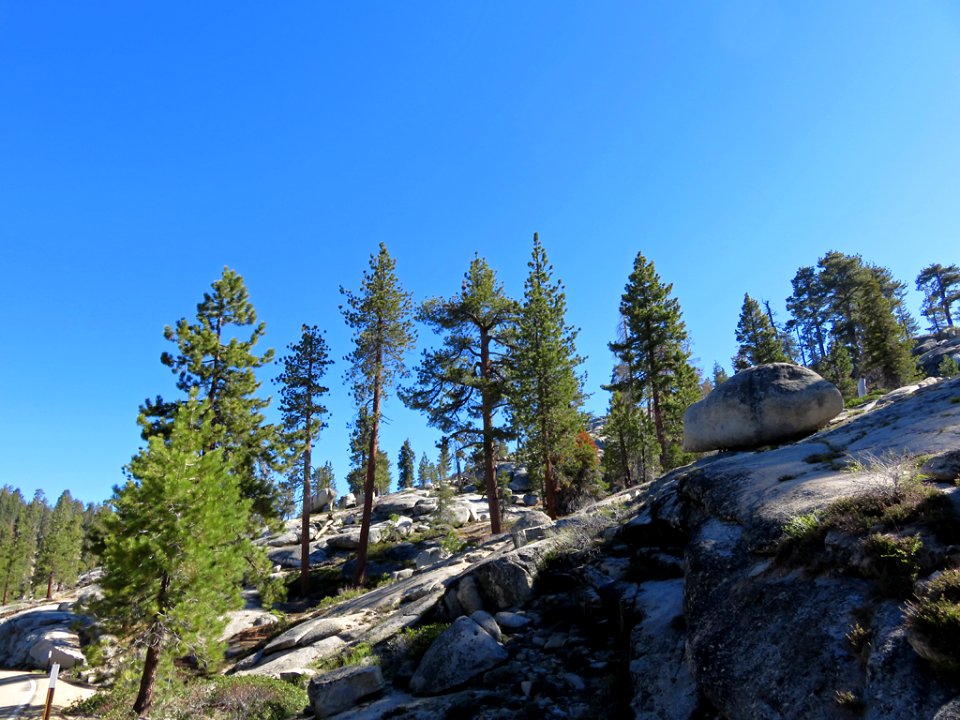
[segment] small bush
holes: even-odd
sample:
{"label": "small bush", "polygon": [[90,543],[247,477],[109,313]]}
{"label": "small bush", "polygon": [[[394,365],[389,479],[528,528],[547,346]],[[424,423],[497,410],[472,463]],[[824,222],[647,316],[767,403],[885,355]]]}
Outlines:
{"label": "small bush", "polygon": [[864,544],[870,560],[869,569],[866,574],[876,580],[878,588],[883,594],[901,597],[910,593],[919,574],[920,566],[918,558],[923,546],[919,536],[899,536],[876,533],[867,537]]}
{"label": "small bush", "polygon": [[348,650],[336,656],[317,661],[314,666],[319,670],[324,672],[346,667],[380,664],[380,658],[369,644],[365,643],[359,643]]}
{"label": "small bush", "polygon": [[459,537],[455,530],[451,528],[440,541],[440,546],[443,551],[452,555],[457,553],[465,546],[465,542]]}
{"label": "small bush", "polygon": [[907,623],[910,630],[921,642],[912,644],[915,648],[922,647],[925,651],[920,653],[941,670],[954,675],[960,675],[960,570],[952,569],[945,571],[938,577],[930,582],[927,587],[915,601],[907,604]]}
{"label": "small bush", "polygon": [[440,634],[450,627],[449,623],[435,623],[421,626],[417,628],[404,628],[396,637],[398,643],[410,660],[419,661]]}
{"label": "small bush", "polygon": [[789,538],[796,540],[801,540],[809,537],[819,532],[821,528],[820,518],[814,513],[811,513],[797,516],[789,520],[783,528],[784,534]]}

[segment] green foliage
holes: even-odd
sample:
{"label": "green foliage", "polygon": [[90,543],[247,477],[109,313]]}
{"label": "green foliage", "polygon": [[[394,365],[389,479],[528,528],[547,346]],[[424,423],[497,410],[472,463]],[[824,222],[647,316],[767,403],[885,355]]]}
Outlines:
{"label": "green foliage", "polygon": [[[350,451],[351,469],[347,477],[347,484],[350,492],[354,493],[358,499],[364,497],[370,444],[373,421],[370,414],[366,407],[361,406],[353,425],[350,440]],[[389,459],[386,453],[378,448],[374,482],[374,495],[380,495],[388,492],[392,481]]]}
{"label": "green foliage", "polygon": [[[174,679],[165,683],[155,702],[153,716],[172,720],[193,720],[200,717],[209,720],[283,720],[297,716],[309,702],[305,689],[271,677],[234,675],[197,680]],[[105,720],[127,720],[131,717],[129,710],[135,690],[128,686],[97,693],[70,706],[64,713],[70,716],[95,717]]]}
{"label": "green foliage", "polygon": [[[508,388],[513,422],[531,478],[544,487],[547,513],[552,517],[557,517],[561,466],[571,461],[576,449],[576,437],[585,425],[578,409],[583,403],[582,379],[577,373],[583,359],[576,354],[575,340],[577,331],[566,323],[566,304],[562,282],[553,280],[553,268],[549,263],[544,249],[535,233],[531,259],[528,263],[529,273],[524,286],[524,300],[517,320],[510,358],[511,381]],[[567,483],[576,482],[579,478],[567,476]]]}
{"label": "green foliage", "polygon": [[68,491],[63,491],[50,516],[49,521],[39,541],[34,583],[47,597],[51,597],[53,588],[70,587],[75,585],[80,572],[83,543],[83,503],[74,500]]}
{"label": "green foliage", "polygon": [[849,401],[855,398],[857,390],[857,384],[852,377],[853,367],[849,352],[846,347],[838,343],[833,343],[828,354],[819,367],[821,375],[839,390],[845,401]]}
{"label": "green foliage", "polygon": [[679,302],[671,296],[672,285],[662,283],[653,265],[639,252],[621,299],[620,312],[624,320],[624,335],[619,341],[610,343],[610,347],[628,371],[611,383],[612,389],[621,390],[629,400],[649,409],[653,417],[654,431],[659,449],[659,461],[663,470],[685,463],[693,456],[682,451],[683,415],[687,407],[699,398],[699,379],[690,361],[685,324],[682,319]]}
{"label": "green foliage", "polygon": [[325,672],[345,667],[375,665],[380,664],[380,657],[368,643],[359,643],[336,655],[315,662],[313,667]]}
{"label": "green foliage", "polygon": [[451,528],[446,533],[440,541],[440,548],[445,552],[451,555],[458,553],[463,549],[466,543],[459,537],[455,530]]}
{"label": "green foliage", "polygon": [[150,675],[161,657],[190,652],[202,666],[216,663],[223,655],[218,637],[227,611],[243,606],[239,590],[250,558],[263,554],[243,534],[249,523],[250,501],[241,497],[238,479],[221,449],[207,450],[213,430],[208,403],[192,399],[178,409],[167,440],[155,435],[130,463],[127,484],[116,489],[112,502],[115,512],[105,518],[103,597],[92,608],[106,628],[131,640],[131,647],[146,646],[148,650],[136,709],[142,713],[150,706],[153,679]]}
{"label": "green foliage", "polygon": [[932,580],[915,600],[907,603],[907,624],[911,632],[920,637],[928,649],[927,656],[941,670],[956,676],[960,674],[960,569],[948,569]]}
{"label": "green foliage", "polygon": [[436,484],[437,477],[436,466],[430,461],[425,453],[422,453],[418,468],[418,473],[417,477],[419,488],[426,488],[431,487]]}
{"label": "green foliage", "polygon": [[[178,375],[177,388],[186,395],[195,394],[210,415],[207,450],[220,448],[239,480],[242,494],[253,501],[253,511],[265,519],[275,517],[279,511],[277,491],[270,477],[271,471],[283,469],[279,454],[281,446],[277,427],[265,422],[263,411],[270,402],[254,397],[260,386],[255,371],[273,361],[273,349],[256,356],[254,349],[266,331],[264,323],[259,323],[241,276],[225,267],[223,273],[198,305],[195,324],[181,318],[175,327],[166,326],[163,337],[177,345],[178,354],[162,353],[160,361]],[[187,400],[166,402],[158,396],[154,401],[147,400],[141,408],[138,420],[145,441],[156,435],[168,437],[179,407]],[[250,325],[252,330],[246,340],[232,335]]]}
{"label": "green foliage", "polygon": [[947,355],[942,360],[938,367],[937,373],[939,377],[946,378],[952,378],[960,375],[960,363],[953,356]]}
{"label": "green foliage", "polygon": [[922,269],[916,279],[916,288],[925,294],[921,313],[930,320],[930,326],[933,331],[938,331],[954,325],[952,307],[954,303],[960,302],[960,267],[955,264],[944,266],[938,263],[934,263]]}
{"label": "green foliage", "polygon": [[37,549],[37,540],[44,514],[49,511],[42,493],[38,491],[31,503],[26,503],[19,490],[4,486],[0,491],[0,588],[1,604],[5,604],[11,599],[19,599],[28,596],[32,585],[33,569],[33,562]]}
{"label": "green foliage", "polygon": [[795,540],[804,540],[816,534],[820,531],[821,520],[814,512],[793,517],[786,523],[783,529],[784,534],[789,538]]}
{"label": "green foliage", "polygon": [[415,662],[419,661],[437,638],[450,627],[450,623],[432,623],[413,628],[403,628],[395,637],[395,643],[408,659]]}
{"label": "green foliage", "polygon": [[414,486],[415,468],[415,454],[410,443],[409,439],[405,439],[400,451],[398,461],[398,487],[402,489],[405,488],[411,488]]}
{"label": "green foliage", "polygon": [[898,388],[918,378],[916,362],[910,351],[910,339],[906,331],[896,318],[894,312],[894,303],[883,294],[879,280],[872,273],[866,273],[859,288],[858,301],[858,311],[863,330],[862,374],[872,385],[892,389]]}
{"label": "green foliage", "polygon": [[900,536],[882,533],[873,533],[864,540],[864,548],[869,558],[866,575],[876,580],[879,589],[882,594],[897,597],[902,597],[910,593],[919,574],[920,566],[918,558],[923,547],[923,543],[918,535]]}
{"label": "green foliage", "polygon": [[762,312],[758,302],[745,293],[739,321],[736,330],[736,340],[740,344],[737,352],[732,361],[735,372],[749,367],[766,363],[781,362],[788,362],[788,358],[784,351],[778,334],[767,316]]}
{"label": "green foliage", "polygon": [[417,318],[443,336],[440,348],[424,351],[414,386],[401,390],[401,397],[408,406],[426,413],[430,425],[455,438],[461,446],[482,447],[485,482],[490,510],[492,532],[500,532],[500,515],[494,467],[496,441],[507,438],[509,431],[494,426],[494,416],[503,405],[507,384],[507,362],[505,356],[510,329],[516,317],[518,305],[506,296],[493,271],[481,257],[475,257],[463,279],[460,292],[449,299],[431,298],[423,303]]}

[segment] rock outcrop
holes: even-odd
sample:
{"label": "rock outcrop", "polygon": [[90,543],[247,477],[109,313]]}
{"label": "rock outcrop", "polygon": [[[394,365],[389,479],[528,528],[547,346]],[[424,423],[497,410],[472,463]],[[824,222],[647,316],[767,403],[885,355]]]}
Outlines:
{"label": "rock outcrop", "polygon": [[697,452],[721,449],[749,449],[797,439],[817,431],[843,410],[843,398],[835,387],[810,369],[786,363],[773,363],[749,368],[738,373],[715,389],[708,397],[690,406],[684,414],[684,450]]}

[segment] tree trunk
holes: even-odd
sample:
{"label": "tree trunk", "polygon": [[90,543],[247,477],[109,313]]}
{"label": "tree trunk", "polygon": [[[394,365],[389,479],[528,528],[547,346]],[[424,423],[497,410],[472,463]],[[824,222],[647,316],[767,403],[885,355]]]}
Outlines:
{"label": "tree trunk", "polygon": [[380,370],[381,362],[380,350],[378,351],[377,364],[378,370],[374,382],[373,404],[369,451],[364,489],[364,501],[357,559],[357,568],[355,582],[356,587],[362,588],[365,580],[365,574],[369,533],[372,515],[372,507],[378,449],[377,442],[380,408],[382,375]]}
{"label": "tree trunk", "polygon": [[309,535],[310,525],[310,514],[312,502],[311,483],[310,473],[311,469],[311,452],[312,448],[311,427],[311,416],[308,410],[305,421],[306,435],[306,444],[304,452],[303,499],[301,525],[301,535],[300,589],[302,597],[306,598],[309,593],[309,569],[310,539]]}
{"label": "tree trunk", "polygon": [[52,599],[53,589],[54,572],[52,570],[48,576],[47,590],[46,595],[46,599],[48,600]]}
{"label": "tree trunk", "polygon": [[[485,482],[490,516],[491,533],[498,535],[501,531],[500,506],[498,496],[498,489],[495,475],[493,437],[493,404],[488,387],[483,387],[481,394],[481,410],[483,429],[483,446]],[[492,371],[489,346],[490,342],[490,337],[485,329],[481,329],[481,375],[485,383],[489,382]]]}
{"label": "tree trunk", "polygon": [[161,616],[166,610],[167,593],[169,586],[169,576],[164,574],[161,580],[161,584],[158,596],[158,612],[150,630],[143,672],[138,694],[134,706],[134,711],[139,715],[145,715],[152,703],[155,684],[159,664],[160,652],[164,637],[164,629],[161,623]]}
{"label": "tree trunk", "polygon": [[548,432],[546,426],[546,419],[541,417],[541,431],[544,448],[543,458],[544,462],[544,479],[547,513],[551,519],[556,519],[557,515],[557,503],[554,470],[550,455]]}
{"label": "tree trunk", "polygon": [[633,483],[630,466],[630,459],[627,453],[623,430],[618,428],[618,437],[621,454],[623,459],[626,478],[626,483],[627,487],[633,486]]}

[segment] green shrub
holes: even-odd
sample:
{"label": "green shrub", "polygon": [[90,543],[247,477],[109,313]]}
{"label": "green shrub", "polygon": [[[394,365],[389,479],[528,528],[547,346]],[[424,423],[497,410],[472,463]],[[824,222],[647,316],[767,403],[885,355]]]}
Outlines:
{"label": "green shrub", "polygon": [[359,643],[346,651],[338,655],[317,661],[314,665],[318,670],[326,672],[344,667],[380,664],[380,658],[369,644],[365,643]]}
{"label": "green shrub", "polygon": [[[151,715],[169,720],[193,720],[198,717],[213,720],[282,720],[296,716],[308,703],[307,693],[303,689],[277,679],[260,676],[230,676],[188,680],[169,678],[158,684]],[[99,718],[103,720],[130,720],[137,688],[125,685],[108,691],[102,691],[73,705],[65,711],[67,715]]]}
{"label": "green shrub", "polygon": [[919,536],[900,536],[875,533],[866,538],[864,545],[870,559],[867,575],[876,580],[878,588],[883,594],[901,597],[910,593],[919,574],[920,566],[918,558],[923,546]]}
{"label": "green shrub", "polygon": [[410,659],[417,661],[422,657],[440,634],[451,626],[447,623],[435,623],[421,626],[417,628],[404,628],[396,637],[397,643]]}
{"label": "green shrub", "polygon": [[907,623],[909,630],[919,638],[926,649],[923,655],[941,670],[960,676],[960,569],[945,570],[939,577],[932,580],[916,600],[907,604]]}
{"label": "green shrub", "polygon": [[821,528],[821,523],[819,517],[814,513],[810,513],[791,518],[786,524],[783,529],[785,535],[789,538],[796,540],[801,540],[809,537],[819,532]]}

